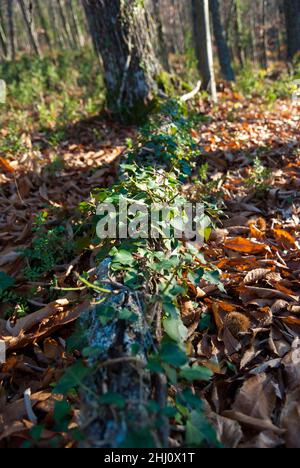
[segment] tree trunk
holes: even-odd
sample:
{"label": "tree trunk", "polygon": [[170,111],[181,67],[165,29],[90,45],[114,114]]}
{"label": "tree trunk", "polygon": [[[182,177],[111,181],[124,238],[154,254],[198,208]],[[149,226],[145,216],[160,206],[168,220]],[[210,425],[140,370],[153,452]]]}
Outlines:
{"label": "tree trunk", "polygon": [[18,0],[26,27],[30,44],[35,53],[40,56],[41,55],[39,46],[34,25],[32,7],[33,6],[31,2],[29,2],[28,7],[26,6],[25,1],[26,0]]}
{"label": "tree trunk", "polygon": [[210,0],[210,4],[212,16],[214,32],[216,42],[218,51],[218,55],[222,73],[223,77],[228,81],[234,81],[235,77],[231,62],[231,58],[230,53],[225,36],[220,14],[220,9],[219,0]]}
{"label": "tree trunk", "polygon": [[286,22],[287,36],[287,48],[288,58],[291,62],[294,57],[300,50],[300,0],[284,0],[284,5]]}
{"label": "tree trunk", "polygon": [[63,29],[64,35],[70,48],[74,48],[76,45],[74,41],[74,38],[72,38],[72,34],[70,28],[69,22],[64,9],[64,5],[62,1],[63,0],[57,0],[59,14],[60,16],[61,22]]}
{"label": "tree trunk", "polygon": [[64,48],[65,45],[64,40],[61,33],[61,28],[59,27],[57,13],[56,6],[53,2],[53,0],[51,0],[49,4],[49,12],[52,25],[54,42],[56,47],[60,47]]}
{"label": "tree trunk", "polygon": [[67,0],[67,6],[69,11],[70,19],[70,23],[72,34],[75,40],[76,44],[82,47],[84,44],[84,40],[81,29],[79,20],[76,9],[73,4],[73,0]]}
{"label": "tree trunk", "polygon": [[37,15],[39,19],[40,26],[41,26],[43,31],[43,35],[45,39],[45,41],[51,51],[52,47],[52,43],[51,38],[49,34],[49,24],[48,20],[45,15],[42,4],[41,5],[41,0],[36,0],[36,3],[35,1]]}
{"label": "tree trunk", "polygon": [[147,1],[143,4],[134,0],[123,1],[119,0],[83,0],[83,2],[95,48],[102,60],[104,69],[104,74],[107,91],[107,102],[110,109],[115,112],[122,112],[132,116],[134,111],[142,110],[153,98],[153,92],[156,88],[155,78],[159,72],[160,67],[152,45],[151,34],[148,27],[148,20]]}
{"label": "tree trunk", "polygon": [[217,95],[213,59],[212,40],[211,35],[210,24],[209,5],[208,0],[192,0],[193,9],[194,29],[195,46],[199,70],[203,80],[203,85],[204,89],[209,90],[211,94],[213,101],[217,103]]}
{"label": "tree trunk", "polygon": [[8,29],[8,53],[9,59],[14,60],[15,60],[16,55],[15,36],[14,20],[13,13],[13,0],[9,0],[7,3],[7,9]]}
{"label": "tree trunk", "polygon": [[160,10],[159,0],[151,0],[151,5],[153,10],[152,17],[153,15],[153,20],[156,26],[156,52],[159,57],[162,64],[165,70],[170,71],[168,56],[168,50],[166,46],[165,38],[163,28],[161,17]]}
{"label": "tree trunk", "polygon": [[5,16],[3,10],[2,11],[3,6],[0,1],[0,44],[2,52],[2,56],[6,59],[8,55],[7,42],[6,31]]}

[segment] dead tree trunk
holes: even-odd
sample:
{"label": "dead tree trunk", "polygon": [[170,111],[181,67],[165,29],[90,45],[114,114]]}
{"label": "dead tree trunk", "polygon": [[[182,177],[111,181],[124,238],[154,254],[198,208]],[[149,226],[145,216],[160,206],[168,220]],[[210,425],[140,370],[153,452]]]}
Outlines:
{"label": "dead tree trunk", "polygon": [[112,111],[125,113],[131,115],[136,114],[143,109],[152,100],[156,85],[155,79],[160,69],[154,50],[148,25],[147,1],[143,4],[134,0],[129,0],[125,2],[118,0],[83,0],[83,2],[95,48],[102,60],[104,69],[104,74],[107,91],[107,100],[108,106]]}
{"label": "dead tree trunk", "polygon": [[[139,321],[133,322],[117,319],[110,321],[107,325],[101,326],[96,307],[82,316],[82,325],[88,344],[89,349],[95,350],[95,358],[90,358],[90,365],[99,367],[97,371],[85,382],[85,386],[89,388],[90,392],[83,391],[81,395],[82,403],[80,417],[80,424],[85,437],[84,448],[115,448],[127,444],[132,447],[130,439],[133,436],[139,440],[146,435],[151,446],[159,447],[168,445],[168,437],[160,436],[160,430],[150,432],[151,418],[147,408],[152,397],[151,373],[146,369],[147,355],[152,350],[153,340],[145,316],[143,308],[143,299],[140,294],[119,285],[114,286],[113,282],[108,288],[114,293],[98,298],[106,301],[101,305],[120,310],[126,308],[137,315]],[[98,270],[99,281],[109,280],[110,274],[110,258],[102,262]],[[111,406],[116,395],[122,398],[123,405],[112,410]],[[168,435],[168,421],[161,432]],[[135,345],[139,350],[137,354],[133,351]],[[99,362],[105,363],[99,366]],[[105,400],[101,403],[103,396]]]}
{"label": "dead tree trunk", "polygon": [[217,103],[217,96],[215,76],[213,61],[213,57],[212,42],[210,24],[209,5],[208,0],[192,0],[193,8],[194,32],[195,46],[199,70],[203,80],[203,85],[204,89],[209,90],[213,101]]}

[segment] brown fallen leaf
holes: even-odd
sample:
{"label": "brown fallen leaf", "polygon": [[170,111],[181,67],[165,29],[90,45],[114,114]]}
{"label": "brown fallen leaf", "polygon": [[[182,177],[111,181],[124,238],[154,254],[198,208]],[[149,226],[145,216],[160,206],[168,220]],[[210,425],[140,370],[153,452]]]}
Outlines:
{"label": "brown fallen leaf", "polygon": [[15,172],[14,169],[8,161],[2,157],[0,157],[0,166],[4,171],[9,173],[13,173]]}
{"label": "brown fallen leaf", "polygon": [[266,244],[264,244],[252,241],[251,240],[240,237],[235,237],[237,238],[227,239],[224,245],[225,248],[231,250],[238,252],[245,253],[261,253],[270,249],[269,248]]}
{"label": "brown fallen leaf", "polygon": [[286,430],[278,427],[268,420],[264,420],[250,416],[244,414],[239,412],[230,410],[225,410],[227,411],[223,411],[222,416],[239,422],[243,425],[250,427],[259,431],[271,431],[278,435],[284,435],[286,432]]}
{"label": "brown fallen leaf", "polygon": [[269,431],[264,431],[259,434],[255,437],[248,441],[241,444],[240,444],[238,448],[242,448],[244,449],[248,448],[263,449],[273,449],[279,447],[281,447],[284,443],[284,438],[282,437],[278,437],[280,436],[273,432],[275,431],[267,430]]}
{"label": "brown fallen leaf", "polygon": [[299,388],[293,392],[287,395],[286,401],[281,415],[281,423],[282,427],[286,430],[285,439],[285,443],[287,448],[300,448],[300,392]]}
{"label": "brown fallen leaf", "polygon": [[[65,310],[63,309],[58,312],[57,308],[51,316],[51,314],[45,317],[39,323],[33,322],[31,328],[26,328],[26,332],[21,331],[19,335],[15,337],[11,335],[2,336],[2,338],[5,342],[7,351],[19,349],[26,346],[31,343],[36,342],[39,338],[45,337],[54,332],[58,329],[78,319],[80,315],[90,307],[90,301],[85,301],[85,302],[73,307],[69,307]],[[0,321],[0,326],[2,325]]]}
{"label": "brown fallen leaf", "polygon": [[276,298],[285,300],[290,301],[298,301],[298,296],[286,294],[280,291],[271,289],[251,286],[241,285],[238,289],[239,294],[241,300],[247,303],[254,299],[258,298],[269,299],[276,299]]}
{"label": "brown fallen leaf", "polygon": [[273,230],[273,234],[274,234],[277,240],[286,246],[295,246],[296,241],[294,237],[288,232],[282,229],[278,229],[274,228]]}
{"label": "brown fallen leaf", "polygon": [[244,283],[247,285],[250,285],[255,283],[262,279],[266,278],[267,274],[272,270],[267,269],[259,268],[261,269],[256,269],[249,272],[244,279]]}
{"label": "brown fallen leaf", "polygon": [[10,335],[17,338],[20,334],[25,332],[30,329],[35,325],[40,323],[46,318],[56,313],[58,313],[65,309],[63,308],[70,303],[67,299],[61,299],[49,304],[44,308],[23,318],[19,319],[13,327],[7,327]]}
{"label": "brown fallen leaf", "polygon": [[214,426],[217,436],[218,440],[222,443],[225,448],[237,448],[239,444],[243,437],[243,433],[241,428],[238,422],[228,418],[218,415],[215,413],[210,413],[207,418],[212,422],[213,428]]}
{"label": "brown fallen leaf", "polygon": [[232,408],[235,411],[255,418],[259,418],[266,421],[271,422],[271,416],[276,404],[276,385],[272,379],[272,377],[264,373],[254,376],[245,381],[237,396]]}

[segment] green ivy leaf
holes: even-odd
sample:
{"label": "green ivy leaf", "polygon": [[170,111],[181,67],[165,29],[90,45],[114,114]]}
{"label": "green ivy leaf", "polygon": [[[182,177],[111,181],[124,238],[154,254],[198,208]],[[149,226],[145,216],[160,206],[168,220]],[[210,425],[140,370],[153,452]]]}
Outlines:
{"label": "green ivy leaf", "polygon": [[87,368],[82,361],[78,361],[78,362],[66,370],[65,374],[63,376],[54,389],[54,393],[57,394],[68,395],[69,391],[81,385],[84,379],[91,373],[91,369]]}
{"label": "green ivy leaf", "polygon": [[187,363],[187,357],[185,352],[181,349],[177,343],[166,338],[162,341],[162,343],[160,352],[160,356],[162,361],[175,367],[180,367]]}
{"label": "green ivy leaf", "polygon": [[1,294],[15,284],[15,279],[9,276],[4,272],[0,272],[0,294]]}
{"label": "green ivy leaf", "polygon": [[183,368],[182,368],[179,375],[182,378],[189,381],[209,381],[213,375],[213,372],[209,369],[203,366],[195,366],[191,367],[187,366]]}

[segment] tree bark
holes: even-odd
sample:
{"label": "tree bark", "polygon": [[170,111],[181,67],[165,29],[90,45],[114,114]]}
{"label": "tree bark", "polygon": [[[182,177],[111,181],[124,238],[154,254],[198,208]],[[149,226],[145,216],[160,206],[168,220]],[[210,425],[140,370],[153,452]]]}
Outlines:
{"label": "tree bark", "polygon": [[64,35],[70,48],[74,48],[76,45],[75,41],[73,36],[72,38],[72,34],[69,23],[67,18],[62,0],[57,0],[59,14],[60,16],[61,22],[63,29]]}
{"label": "tree bark", "polygon": [[219,0],[210,0],[210,6],[212,15],[214,34],[217,46],[220,65],[222,74],[224,78],[228,81],[235,81],[235,75],[232,67],[231,60],[230,52],[228,46],[224,33],[223,25],[221,20]]}
{"label": "tree bark", "polygon": [[159,72],[160,68],[152,44],[152,40],[148,25],[147,1],[143,4],[134,0],[123,1],[119,0],[83,0],[83,2],[95,48],[102,60],[104,69],[104,74],[107,91],[107,99],[108,107],[113,111],[118,113],[122,112],[132,116],[136,110],[141,110],[153,99],[153,92],[156,88],[155,78]]}
{"label": "tree bark", "polygon": [[215,76],[213,61],[212,39],[211,36],[210,24],[209,5],[208,0],[192,0],[193,10],[194,30],[195,46],[198,63],[199,71],[202,77],[204,89],[209,90],[213,101],[217,103],[217,96]]}
{"label": "tree bark", "polygon": [[39,19],[40,26],[42,27],[43,31],[43,35],[45,39],[45,41],[51,51],[52,47],[52,41],[49,32],[49,28],[50,30],[48,19],[46,18],[44,10],[40,0],[36,0],[36,4],[35,2],[36,7],[37,15]]}
{"label": "tree bark", "polygon": [[287,52],[288,58],[291,62],[294,57],[300,50],[300,0],[285,0],[284,3],[285,14],[287,34]]}
{"label": "tree bark", "polygon": [[156,47],[157,53],[163,66],[165,70],[170,71],[168,56],[168,50],[166,44],[165,39],[162,22],[160,11],[160,7],[159,0],[152,0],[151,5],[153,9],[153,19],[156,29]]}
{"label": "tree bark", "polygon": [[35,53],[39,56],[41,55],[41,54],[38,42],[36,35],[33,18],[32,9],[33,6],[31,2],[26,7],[25,0],[18,0],[26,27],[30,44]]}
{"label": "tree bark", "polygon": [[15,60],[16,55],[15,34],[14,22],[13,9],[13,0],[9,0],[7,3],[7,9],[8,29],[8,55],[11,60]]}

